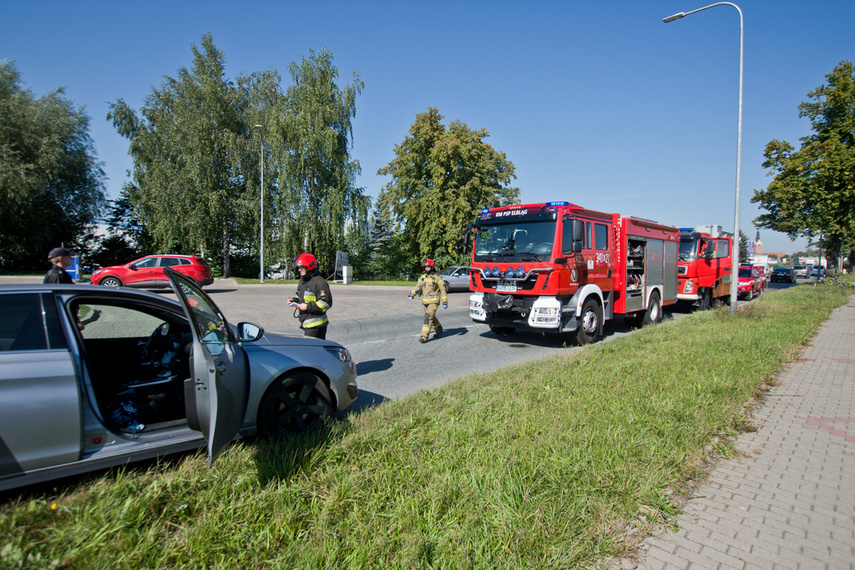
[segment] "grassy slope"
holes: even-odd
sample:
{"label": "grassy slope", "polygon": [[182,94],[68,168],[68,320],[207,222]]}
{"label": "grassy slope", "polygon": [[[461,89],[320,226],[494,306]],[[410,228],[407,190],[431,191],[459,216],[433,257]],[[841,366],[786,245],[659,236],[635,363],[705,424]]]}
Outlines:
{"label": "grassy slope", "polygon": [[83,568],[302,568],[383,567],[406,568],[560,568],[590,566],[631,546],[627,531],[670,520],[675,512],[673,494],[698,475],[710,448],[729,454],[728,437],[751,427],[744,411],[781,366],[795,357],[833,308],[845,302],[847,291],[837,288],[802,286],[763,296],[731,317],[726,309],[696,314],[568,355],[475,376],[334,422],[321,434],[283,442],[252,440],[232,445],[210,472],[199,454],[145,469],[96,474],[59,496],[34,495],[11,502],[0,509],[0,566]]}

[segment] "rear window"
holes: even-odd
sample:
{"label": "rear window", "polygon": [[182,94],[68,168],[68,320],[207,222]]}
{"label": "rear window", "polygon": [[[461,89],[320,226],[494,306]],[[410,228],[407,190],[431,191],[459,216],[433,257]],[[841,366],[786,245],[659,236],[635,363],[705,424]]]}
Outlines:
{"label": "rear window", "polygon": [[196,257],[196,261],[202,265],[207,266],[209,265],[207,261],[204,258]]}

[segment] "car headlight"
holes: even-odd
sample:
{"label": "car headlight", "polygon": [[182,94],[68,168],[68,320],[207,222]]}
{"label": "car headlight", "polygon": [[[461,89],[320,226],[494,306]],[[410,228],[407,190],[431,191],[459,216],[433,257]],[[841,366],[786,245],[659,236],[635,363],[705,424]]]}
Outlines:
{"label": "car headlight", "polygon": [[350,355],[347,349],[343,347],[324,347],[326,351],[330,353],[334,357],[342,362],[349,362],[352,360]]}

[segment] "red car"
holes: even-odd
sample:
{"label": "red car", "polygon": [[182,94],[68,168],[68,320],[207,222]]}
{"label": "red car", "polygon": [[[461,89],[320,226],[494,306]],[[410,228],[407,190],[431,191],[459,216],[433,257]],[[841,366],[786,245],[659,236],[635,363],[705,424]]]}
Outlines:
{"label": "red car", "polygon": [[761,294],[765,286],[765,278],[761,275],[760,271],[757,267],[750,265],[740,265],[738,272],[738,297],[744,297],[750,301],[757,295]]}
{"label": "red car", "polygon": [[203,258],[185,255],[150,255],[131,262],[125,265],[113,266],[98,269],[93,272],[91,279],[92,284],[116,287],[126,286],[131,287],[149,288],[170,287],[169,282],[164,273],[164,268],[168,267],[195,280],[200,287],[213,284],[213,276],[211,268]]}

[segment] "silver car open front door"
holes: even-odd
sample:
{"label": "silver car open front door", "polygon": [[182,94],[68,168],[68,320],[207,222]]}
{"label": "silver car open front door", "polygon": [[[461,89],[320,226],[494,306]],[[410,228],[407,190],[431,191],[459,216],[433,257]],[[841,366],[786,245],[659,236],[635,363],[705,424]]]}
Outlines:
{"label": "silver car open front door", "polygon": [[234,342],[232,331],[221,312],[211,299],[190,279],[166,267],[164,272],[169,282],[191,323],[193,339],[192,374],[189,385],[185,386],[185,395],[189,426],[202,432],[208,443],[208,467],[212,464],[217,454],[232,440],[243,423],[249,388],[249,372],[246,357],[242,348]]}

